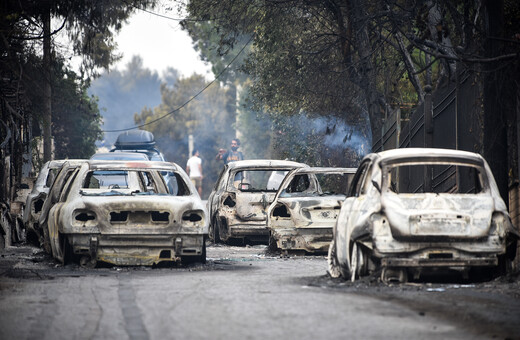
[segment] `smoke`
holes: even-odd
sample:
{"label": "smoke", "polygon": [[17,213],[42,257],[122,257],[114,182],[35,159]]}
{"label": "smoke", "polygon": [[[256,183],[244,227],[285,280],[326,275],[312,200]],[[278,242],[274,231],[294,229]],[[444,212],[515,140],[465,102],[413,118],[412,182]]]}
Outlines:
{"label": "smoke", "polygon": [[289,117],[283,124],[285,126],[283,135],[288,135],[291,130],[297,134],[295,142],[300,143],[313,143],[320,141],[326,149],[332,149],[341,150],[350,149],[357,153],[358,156],[362,157],[371,151],[371,135],[368,121],[355,125],[346,123],[344,119],[335,115],[327,116],[311,116],[305,113]]}
{"label": "smoke", "polygon": [[371,135],[366,133],[366,127],[357,127],[347,124],[342,120],[336,117],[322,117],[311,120],[311,124],[315,126],[316,129],[323,131],[325,144],[332,148],[343,148],[347,147],[353,149],[360,156],[366,155],[371,149]]}

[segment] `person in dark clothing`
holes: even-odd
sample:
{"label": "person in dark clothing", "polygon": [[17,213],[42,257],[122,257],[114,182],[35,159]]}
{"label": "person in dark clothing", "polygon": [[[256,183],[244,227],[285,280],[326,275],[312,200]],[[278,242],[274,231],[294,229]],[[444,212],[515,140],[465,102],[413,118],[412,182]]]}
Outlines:
{"label": "person in dark clothing", "polygon": [[231,144],[230,146],[231,150],[228,150],[220,149],[218,155],[217,153],[216,159],[218,159],[223,160],[225,164],[235,161],[241,160],[245,159],[241,151],[237,151],[240,145],[240,140],[237,138],[233,139],[232,138]]}

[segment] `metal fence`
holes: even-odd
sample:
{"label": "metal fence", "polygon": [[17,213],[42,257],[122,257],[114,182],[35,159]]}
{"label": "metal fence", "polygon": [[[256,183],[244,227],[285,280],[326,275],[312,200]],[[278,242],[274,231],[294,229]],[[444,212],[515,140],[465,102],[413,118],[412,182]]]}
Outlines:
{"label": "metal fence", "polygon": [[[408,117],[399,109],[392,112],[385,120],[379,138],[373,144],[373,151],[377,152],[390,149],[416,147],[429,147],[455,149],[476,152],[481,152],[482,121],[481,96],[481,89],[474,73],[464,70],[455,81],[440,89],[435,90],[433,94],[427,92],[424,103],[417,107]],[[432,179],[432,185],[440,191],[457,190],[460,186],[465,191],[472,191],[473,183],[466,182],[466,177],[458,175],[458,170],[452,167],[434,169]],[[407,180],[419,191],[424,184],[424,177],[410,174]]]}

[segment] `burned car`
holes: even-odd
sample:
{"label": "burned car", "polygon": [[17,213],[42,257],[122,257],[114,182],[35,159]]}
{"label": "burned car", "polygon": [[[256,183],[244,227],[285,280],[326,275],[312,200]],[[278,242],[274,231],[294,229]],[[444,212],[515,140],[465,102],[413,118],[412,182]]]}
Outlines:
{"label": "burned car", "polygon": [[282,178],[291,170],[295,168],[308,167],[304,164],[290,161],[278,160],[245,160],[228,163],[221,173],[208,199],[208,210],[210,217],[209,237],[215,242],[221,241],[230,242],[237,241],[241,242],[250,241],[267,243],[269,234],[266,224],[266,211],[273,200]]}
{"label": "burned car", "polygon": [[381,277],[384,282],[405,282],[410,278],[417,279],[423,274],[436,274],[455,271],[467,278],[471,274],[502,274],[510,268],[515,255],[519,233],[513,227],[505,204],[500,195],[492,173],[486,161],[478,154],[462,151],[442,149],[405,148],[370,154],[363,159],[355,175],[347,198],[343,204],[334,231],[334,238],[329,249],[328,263],[330,276],[348,278],[353,281],[357,278],[381,270]]}
{"label": "burned car", "polygon": [[332,231],[342,204],[346,197],[350,183],[356,170],[355,168],[338,168],[313,167],[295,169],[287,174],[267,212],[267,227],[270,232],[269,243],[271,250],[296,251],[304,251],[308,253],[320,253],[327,252],[333,235]]}
{"label": "burned car", "polygon": [[42,244],[43,242],[43,234],[39,224],[39,219],[50,188],[57,174],[65,162],[72,163],[80,163],[86,160],[54,160],[45,163],[40,170],[31,192],[28,196],[23,214],[23,220],[27,233],[27,239],[32,242]]}
{"label": "burned car", "polygon": [[177,165],[172,163],[148,161],[89,161],[66,174],[62,169],[49,193],[49,198],[55,201],[46,216],[40,219],[42,226],[46,228],[52,254],[59,262],[66,263],[72,260],[79,260],[82,265],[94,266],[98,261],[119,265],[151,265],[166,261],[205,262],[206,256],[205,240],[208,227],[205,207],[185,172]]}

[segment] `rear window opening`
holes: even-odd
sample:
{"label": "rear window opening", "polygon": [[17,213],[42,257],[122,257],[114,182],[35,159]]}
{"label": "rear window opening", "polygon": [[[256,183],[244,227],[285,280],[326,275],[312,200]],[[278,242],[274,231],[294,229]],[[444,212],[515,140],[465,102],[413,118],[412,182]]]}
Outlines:
{"label": "rear window opening", "polygon": [[392,192],[400,194],[427,193],[434,193],[439,194],[443,193],[456,194],[477,194],[483,192],[485,188],[483,176],[484,170],[476,166],[468,165],[438,164],[398,164],[387,167],[386,178],[386,190]]}
{"label": "rear window opening", "polygon": [[249,170],[243,170],[235,172],[232,176],[234,187],[244,192],[263,192],[267,191],[276,192],[280,185],[288,170],[278,169],[253,169]]}

